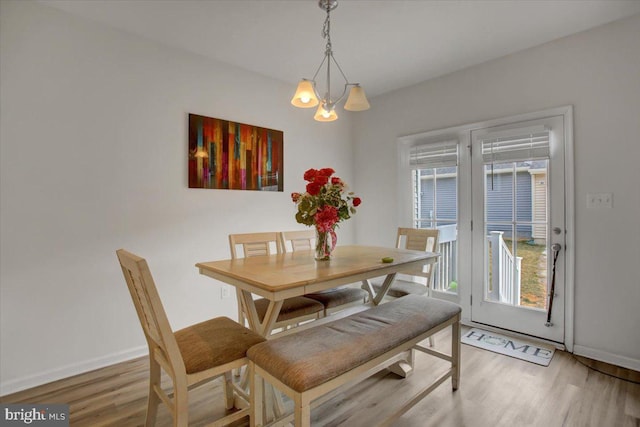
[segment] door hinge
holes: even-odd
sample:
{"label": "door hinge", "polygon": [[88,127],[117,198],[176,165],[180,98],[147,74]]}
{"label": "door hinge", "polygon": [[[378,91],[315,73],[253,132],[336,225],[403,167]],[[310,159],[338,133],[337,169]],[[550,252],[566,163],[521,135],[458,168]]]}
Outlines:
{"label": "door hinge", "polygon": [[473,231],[473,221],[471,221],[470,224],[471,231]]}
{"label": "door hinge", "polygon": [[471,306],[473,301],[473,297],[471,294],[470,296],[470,304]]}

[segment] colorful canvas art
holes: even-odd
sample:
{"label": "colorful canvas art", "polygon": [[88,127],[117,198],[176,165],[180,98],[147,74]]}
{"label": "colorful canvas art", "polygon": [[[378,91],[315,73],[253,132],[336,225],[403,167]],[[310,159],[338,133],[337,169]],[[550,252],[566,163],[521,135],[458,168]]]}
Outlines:
{"label": "colorful canvas art", "polygon": [[283,191],[283,132],[275,130],[239,123],[192,114],[189,114],[189,188],[227,189],[269,191]]}

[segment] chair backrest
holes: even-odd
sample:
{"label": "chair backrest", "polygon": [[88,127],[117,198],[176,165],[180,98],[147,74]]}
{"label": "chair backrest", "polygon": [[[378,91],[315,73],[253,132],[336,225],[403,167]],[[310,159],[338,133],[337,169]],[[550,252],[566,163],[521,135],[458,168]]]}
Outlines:
{"label": "chair backrest", "polygon": [[439,229],[425,229],[405,228],[399,227],[397,236],[396,247],[405,249],[414,250],[433,252],[437,250],[439,235]]}
{"label": "chair backrest", "polygon": [[118,249],[116,253],[118,258],[147,342],[148,342],[150,355],[153,356],[158,350],[165,360],[175,369],[184,368],[184,363],[167,317],[148,266],[146,260],[123,249]]}
{"label": "chair backrest", "polygon": [[307,250],[312,250],[315,248],[314,243],[316,236],[315,229],[310,228],[305,230],[287,231],[281,232],[280,235],[281,246],[284,252],[287,252],[288,243],[290,244],[292,252]]}
{"label": "chair backrest", "polygon": [[279,254],[283,252],[280,242],[279,233],[277,232],[260,232],[258,233],[230,234],[229,239],[231,258],[235,259],[240,257],[237,250],[237,246],[241,245],[243,250],[243,255],[245,258],[254,256],[271,255],[273,252],[272,247],[275,248],[275,253]]}
{"label": "chair backrest", "polygon": [[[432,252],[436,252],[438,248],[439,238],[439,229],[420,229],[399,227],[397,236],[396,247],[412,250]],[[424,276],[430,279],[431,273],[431,265],[428,265],[422,270],[420,275]]]}

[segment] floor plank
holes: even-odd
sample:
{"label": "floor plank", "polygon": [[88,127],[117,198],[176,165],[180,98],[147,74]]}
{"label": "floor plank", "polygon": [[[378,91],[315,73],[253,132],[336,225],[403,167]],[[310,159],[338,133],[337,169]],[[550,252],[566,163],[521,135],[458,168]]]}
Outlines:
{"label": "floor plank", "polygon": [[[591,361],[580,360],[568,353],[557,350],[548,368],[469,346],[463,344],[461,383],[458,391],[452,392],[447,381],[398,420],[395,425],[399,427],[458,427],[509,426],[528,427],[578,426],[582,427],[619,426],[640,427],[640,385],[634,382],[637,372],[625,373],[597,362],[591,369]],[[85,427],[107,426],[130,427],[143,425],[146,405],[148,366],[147,358],[140,358],[0,398],[1,403],[66,403],[70,405],[70,426]],[[419,390],[423,382],[437,377],[446,367],[447,363],[417,352],[415,372],[408,379],[401,379],[385,370],[343,391],[312,411],[313,426],[331,426],[368,427],[373,426]],[[224,413],[220,382],[215,381],[190,392],[190,425],[203,426]],[[172,426],[168,410],[161,405],[158,416],[157,427]],[[442,331],[436,337],[436,347],[443,351],[448,351],[449,331]],[[628,377],[629,381],[610,376],[605,372]],[[239,427],[249,425],[246,419],[234,424]]]}

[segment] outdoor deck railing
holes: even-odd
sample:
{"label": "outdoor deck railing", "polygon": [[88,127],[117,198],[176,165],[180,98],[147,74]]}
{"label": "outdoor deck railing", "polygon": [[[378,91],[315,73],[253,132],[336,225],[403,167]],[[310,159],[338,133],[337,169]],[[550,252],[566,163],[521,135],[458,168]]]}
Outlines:
{"label": "outdoor deck railing", "polygon": [[433,282],[433,289],[439,291],[446,291],[451,290],[457,292],[457,289],[450,289],[451,284],[455,282],[456,262],[457,228],[456,223],[451,225],[439,226],[439,243],[437,251],[441,254],[435,266],[435,274]]}
{"label": "outdoor deck railing", "polygon": [[[521,286],[521,269],[522,257],[514,257],[504,240],[502,231],[491,231],[488,238],[491,264],[487,274],[489,286],[488,294],[489,300],[516,305],[520,305]],[[457,224],[451,224],[437,227],[440,231],[438,250],[440,256],[435,266],[435,275],[433,279],[433,290],[445,292],[450,291],[457,292],[457,287],[452,286],[456,281]]]}
{"label": "outdoor deck railing", "polygon": [[491,268],[489,272],[491,286],[488,292],[490,300],[515,305],[520,305],[520,295],[521,267],[522,257],[514,257],[510,251],[503,238],[503,232],[499,231],[491,231],[488,237],[489,249],[491,256]]}

